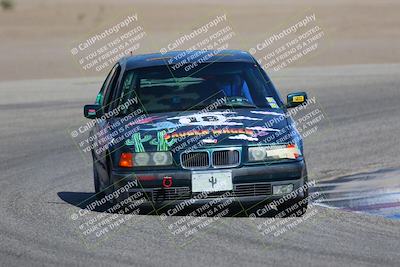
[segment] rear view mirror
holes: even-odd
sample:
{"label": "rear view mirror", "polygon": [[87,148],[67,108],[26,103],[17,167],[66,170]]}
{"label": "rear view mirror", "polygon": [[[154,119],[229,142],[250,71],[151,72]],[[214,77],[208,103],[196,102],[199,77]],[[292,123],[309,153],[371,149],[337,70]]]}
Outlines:
{"label": "rear view mirror", "polygon": [[291,93],[287,95],[287,103],[286,107],[288,108],[292,108],[302,104],[306,102],[308,98],[306,93],[304,92],[294,92],[296,93]]}
{"label": "rear view mirror", "polygon": [[86,118],[91,119],[100,118],[103,114],[102,115],[102,110],[101,105],[95,104],[91,104],[89,105],[85,105],[84,108],[84,115]]}

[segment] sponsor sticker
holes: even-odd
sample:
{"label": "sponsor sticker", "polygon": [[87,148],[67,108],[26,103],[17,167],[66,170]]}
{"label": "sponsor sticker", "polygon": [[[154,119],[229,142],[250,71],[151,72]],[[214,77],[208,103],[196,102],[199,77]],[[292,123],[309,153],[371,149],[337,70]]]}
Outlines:
{"label": "sponsor sticker", "polygon": [[293,102],[298,103],[304,102],[304,96],[294,96],[292,100]]}

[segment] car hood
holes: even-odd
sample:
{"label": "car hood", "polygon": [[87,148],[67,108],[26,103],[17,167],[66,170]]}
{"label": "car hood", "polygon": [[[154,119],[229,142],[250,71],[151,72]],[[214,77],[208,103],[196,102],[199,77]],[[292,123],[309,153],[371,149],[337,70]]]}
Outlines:
{"label": "car hood", "polygon": [[119,140],[136,152],[165,151],[171,150],[175,152],[183,150],[199,149],[214,146],[239,146],[256,145],[260,143],[276,143],[284,134],[287,129],[288,122],[282,110],[278,109],[237,109],[233,111],[226,110],[221,110],[209,112],[193,111],[156,113],[125,120],[119,118],[122,122],[120,128],[129,129],[121,133]]}

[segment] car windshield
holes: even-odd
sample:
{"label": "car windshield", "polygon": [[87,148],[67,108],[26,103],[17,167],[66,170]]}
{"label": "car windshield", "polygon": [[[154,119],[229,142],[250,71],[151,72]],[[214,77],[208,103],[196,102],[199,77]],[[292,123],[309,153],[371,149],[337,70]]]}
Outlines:
{"label": "car windshield", "polygon": [[138,106],[132,106],[128,109],[124,111],[122,115],[132,112],[139,107],[146,113],[152,113],[174,111],[199,110],[214,104],[218,103],[215,108],[280,108],[281,102],[279,97],[271,82],[262,73],[258,66],[252,63],[210,63],[208,64],[199,64],[195,71],[189,72],[183,67],[176,69],[169,65],[141,68],[127,71],[123,78],[121,91],[118,103],[122,104],[133,98],[138,98]]}

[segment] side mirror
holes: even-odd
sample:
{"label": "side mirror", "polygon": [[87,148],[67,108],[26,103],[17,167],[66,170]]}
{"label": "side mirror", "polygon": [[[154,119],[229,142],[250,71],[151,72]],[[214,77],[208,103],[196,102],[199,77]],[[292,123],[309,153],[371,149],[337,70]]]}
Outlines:
{"label": "side mirror", "polygon": [[287,103],[286,107],[288,108],[292,108],[302,104],[306,102],[308,98],[306,93],[304,92],[294,92],[296,93],[291,93],[287,95]]}
{"label": "side mirror", "polygon": [[89,105],[85,105],[84,108],[84,116],[89,119],[91,119],[100,118],[103,114],[101,105],[95,104],[91,104]]}

